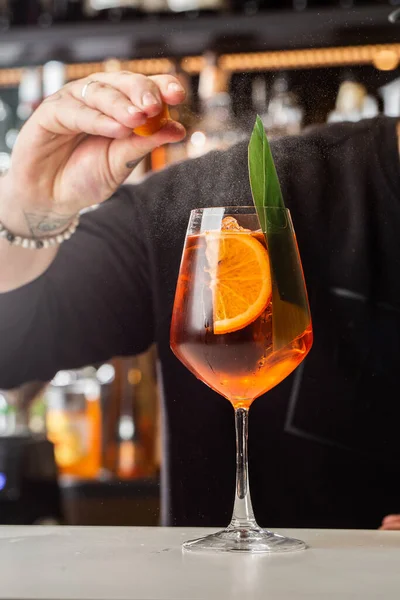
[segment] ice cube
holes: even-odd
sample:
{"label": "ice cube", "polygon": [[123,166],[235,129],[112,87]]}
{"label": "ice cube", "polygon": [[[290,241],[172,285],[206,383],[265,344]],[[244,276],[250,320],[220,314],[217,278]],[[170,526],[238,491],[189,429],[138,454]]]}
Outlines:
{"label": "ice cube", "polygon": [[222,221],[221,226],[221,230],[224,231],[250,231],[240,226],[238,222],[235,218],[231,216],[226,216]]}

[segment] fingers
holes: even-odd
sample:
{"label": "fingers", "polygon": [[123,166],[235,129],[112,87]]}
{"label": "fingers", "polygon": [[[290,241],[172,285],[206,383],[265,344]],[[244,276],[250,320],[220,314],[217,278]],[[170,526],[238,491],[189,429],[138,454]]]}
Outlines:
{"label": "fingers", "polygon": [[383,519],[382,524],[380,528],[382,530],[400,530],[400,515],[388,515]]}
{"label": "fingers", "polygon": [[186,92],[182,85],[176,77],[168,75],[156,75],[148,78],[156,84],[160,91],[163,101],[170,105],[175,105],[180,104],[184,100],[186,96]]}
{"label": "fingers", "polygon": [[[104,82],[92,80],[90,85],[85,84],[81,89],[77,86],[71,86],[70,91],[74,98],[81,103],[83,103],[109,117],[132,130],[133,128],[145,123],[147,116],[142,110],[133,104],[129,97],[118,89]],[[86,90],[83,98],[82,96],[82,90]]]}
{"label": "fingers", "polygon": [[42,104],[36,112],[36,118],[43,129],[57,135],[68,135],[82,133],[101,136],[111,138],[121,138],[126,137],[131,134],[131,128],[96,109],[90,107],[78,100],[69,93],[64,91],[55,98],[49,99]]}
{"label": "fingers", "polygon": [[185,128],[180,124],[170,120],[160,131],[149,137],[143,137],[132,135],[126,139],[113,141],[111,145],[109,153],[110,169],[113,174],[116,181],[123,181],[140,160],[149,152],[155,148],[164,144],[169,143],[177,142],[183,139],[186,133]]}
{"label": "fingers", "polygon": [[[133,129],[145,123],[148,117],[157,115],[161,110],[163,101],[169,104],[178,104],[185,98],[185,92],[177,78],[169,75],[159,75],[152,77],[126,72],[117,73],[96,73],[87,78],[75,81],[67,85],[56,94],[46,99],[35,113],[33,120],[41,125],[43,133],[64,135],[81,133],[119,139],[129,137]],[[151,149],[161,144],[179,139],[183,136],[183,129],[167,127],[161,134],[161,141],[152,137],[146,143],[142,140],[137,142],[138,146],[150,143]],[[47,141],[51,140],[51,135]]]}
{"label": "fingers", "polygon": [[[132,105],[148,116],[154,116],[160,112],[162,107],[162,102],[174,105],[178,104],[184,100],[185,96],[185,92],[177,78],[169,75],[160,75],[152,77],[147,77],[143,75],[126,72],[119,72],[117,73],[96,73],[84,80],[80,80],[71,85],[71,90],[76,98],[80,95],[85,84],[91,81],[102,83],[117,90],[132,103]],[[95,94],[97,85],[97,92],[99,92],[99,87],[97,83],[92,83],[87,88],[84,101],[89,103]],[[102,93],[106,90],[103,88]]]}

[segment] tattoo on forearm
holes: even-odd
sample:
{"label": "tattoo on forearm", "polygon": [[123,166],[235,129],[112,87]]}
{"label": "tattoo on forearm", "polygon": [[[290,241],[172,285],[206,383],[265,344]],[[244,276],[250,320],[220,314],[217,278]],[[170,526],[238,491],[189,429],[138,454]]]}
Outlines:
{"label": "tattoo on forearm", "polygon": [[141,161],[143,159],[138,159],[140,160],[133,160],[126,163],[126,168],[130,170],[134,169]]}
{"label": "tattoo on forearm", "polygon": [[44,237],[52,234],[57,231],[61,231],[67,228],[75,216],[74,214],[70,215],[59,214],[55,212],[24,212],[24,216],[30,231],[33,237]]}

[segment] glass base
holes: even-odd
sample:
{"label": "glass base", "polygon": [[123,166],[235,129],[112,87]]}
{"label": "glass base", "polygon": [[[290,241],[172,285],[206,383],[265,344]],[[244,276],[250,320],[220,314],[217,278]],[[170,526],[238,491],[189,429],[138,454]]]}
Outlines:
{"label": "glass base", "polygon": [[188,541],[183,544],[184,550],[193,551],[238,552],[261,553],[278,553],[298,551],[306,549],[307,545],[303,541],[286,537],[258,527],[248,528],[229,528],[218,532],[199,539]]}

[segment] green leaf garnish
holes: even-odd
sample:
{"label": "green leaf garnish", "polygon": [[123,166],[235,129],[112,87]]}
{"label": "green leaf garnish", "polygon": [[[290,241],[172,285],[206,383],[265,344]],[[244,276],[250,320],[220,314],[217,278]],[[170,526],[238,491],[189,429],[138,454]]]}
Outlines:
{"label": "green leaf garnish", "polygon": [[293,231],[287,214],[278,177],[270,147],[261,119],[258,115],[250,140],[248,150],[248,165],[251,190],[261,227],[266,239],[270,259],[272,279],[273,331],[273,347],[275,351],[286,346],[292,341],[302,334],[309,323],[308,305],[298,253]]}
{"label": "green leaf garnish", "polygon": [[250,140],[248,148],[248,163],[250,183],[254,204],[256,208],[262,229],[265,233],[267,226],[266,220],[265,207],[278,208],[285,209],[281,188],[270,147],[261,118],[257,115],[256,121],[254,127]]}

